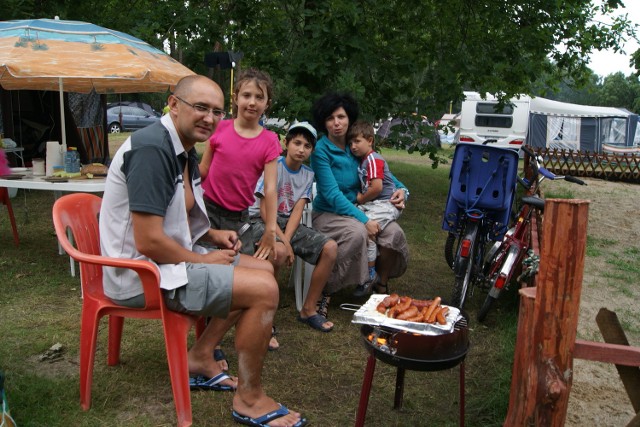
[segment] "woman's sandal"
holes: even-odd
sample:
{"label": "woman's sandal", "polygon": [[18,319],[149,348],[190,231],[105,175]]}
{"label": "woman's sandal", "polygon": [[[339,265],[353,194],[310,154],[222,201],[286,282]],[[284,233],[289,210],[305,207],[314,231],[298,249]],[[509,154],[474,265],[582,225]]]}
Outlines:
{"label": "woman's sandal", "polygon": [[328,321],[325,317],[319,314],[314,315],[307,318],[303,318],[298,314],[297,320],[302,323],[306,324],[312,328],[319,331],[324,332],[330,332],[333,330],[333,326],[328,327],[324,327],[324,323],[327,323]]}
{"label": "woman's sandal", "polygon": [[226,365],[226,369],[221,363],[220,366],[223,370],[228,370],[228,363],[226,355],[221,348],[217,347],[216,347],[213,352],[213,357],[215,362],[220,362],[224,361],[224,364]]}
{"label": "woman's sandal", "polygon": [[317,313],[324,317],[328,319],[328,311],[329,305],[331,298],[331,296],[323,293],[321,299],[317,302],[316,307],[316,309]]}
{"label": "woman's sandal", "polygon": [[268,348],[269,351],[273,351],[278,350],[280,346],[276,338],[276,337],[278,333],[276,328],[274,324],[272,327],[272,331],[270,340]]}
{"label": "woman's sandal", "polygon": [[219,361],[226,360],[226,356],[222,349],[220,348],[215,348],[213,353],[214,359],[215,361]]}
{"label": "woman's sandal", "polygon": [[382,284],[382,283],[378,281],[378,282],[374,284],[374,291],[379,294],[389,294],[389,288],[388,283],[386,284]]}

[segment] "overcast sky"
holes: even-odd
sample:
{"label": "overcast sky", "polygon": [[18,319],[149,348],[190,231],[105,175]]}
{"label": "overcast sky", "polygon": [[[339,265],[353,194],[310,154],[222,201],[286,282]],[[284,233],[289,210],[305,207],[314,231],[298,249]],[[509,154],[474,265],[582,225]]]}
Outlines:
{"label": "overcast sky", "polygon": [[[589,67],[597,74],[603,77],[616,72],[621,71],[626,76],[635,71],[629,66],[630,54],[637,50],[639,46],[635,39],[625,43],[624,48],[626,55],[618,54],[608,51],[597,52],[591,55],[591,61]],[[633,23],[640,24],[640,5],[637,0],[625,0],[627,8],[622,10],[621,14],[627,13],[629,18]]]}

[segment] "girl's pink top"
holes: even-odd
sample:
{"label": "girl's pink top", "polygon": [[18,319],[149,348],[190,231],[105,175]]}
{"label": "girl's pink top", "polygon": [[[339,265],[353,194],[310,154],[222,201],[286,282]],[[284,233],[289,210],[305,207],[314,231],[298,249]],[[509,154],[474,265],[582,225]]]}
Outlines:
{"label": "girl's pink top", "polygon": [[209,141],[213,154],[212,161],[207,177],[202,184],[205,196],[220,206],[232,211],[241,211],[246,209],[254,203],[254,191],[258,180],[264,170],[265,165],[279,156],[282,150],[277,134],[264,128],[259,135],[253,138],[246,138],[239,135],[235,130],[233,125],[234,119],[221,121]]}

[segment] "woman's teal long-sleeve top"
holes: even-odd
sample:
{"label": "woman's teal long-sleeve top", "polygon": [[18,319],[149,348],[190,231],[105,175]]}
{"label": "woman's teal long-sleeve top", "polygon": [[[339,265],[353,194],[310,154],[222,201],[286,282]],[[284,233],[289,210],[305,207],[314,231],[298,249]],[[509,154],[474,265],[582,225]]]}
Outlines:
{"label": "woman's teal long-sleeve top", "polygon": [[[354,156],[348,146],[344,151],[331,142],[327,137],[323,136],[319,139],[311,156],[311,166],[315,174],[317,194],[313,201],[313,211],[326,212],[354,217],[363,223],[368,221],[367,216],[355,206],[357,195],[361,188],[358,173],[359,159]],[[396,188],[407,189],[404,185],[393,176]]]}

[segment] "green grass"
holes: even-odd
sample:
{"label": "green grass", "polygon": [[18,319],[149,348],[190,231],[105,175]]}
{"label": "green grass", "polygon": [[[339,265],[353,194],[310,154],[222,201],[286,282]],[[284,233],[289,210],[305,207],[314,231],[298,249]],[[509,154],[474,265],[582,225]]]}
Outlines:
{"label": "green grass", "polygon": [[605,249],[617,243],[617,241],[610,239],[601,239],[595,238],[591,236],[587,236],[587,241],[586,254],[587,256],[598,257],[604,254]]}
{"label": "green grass", "polygon": [[602,274],[605,278],[609,279],[609,285],[622,294],[630,298],[634,298],[637,294],[637,284],[640,283],[640,268],[638,265],[638,255],[640,252],[640,248],[634,247],[630,247],[619,254],[613,253],[608,255],[606,262],[611,268]]}
{"label": "green grass", "polygon": [[[617,313],[620,320],[621,325],[625,332],[636,334],[640,334],[640,312],[636,309],[623,309],[618,313]],[[631,345],[635,345],[632,342]]]}
{"label": "green grass", "polygon": [[640,268],[637,261],[640,253],[640,247],[631,247],[624,249],[621,254],[612,249],[619,241],[610,239],[595,238],[591,236],[587,236],[587,244],[586,253],[587,257],[602,258],[609,267],[599,272],[599,276],[605,279],[607,286],[627,297],[631,298],[638,297],[637,284],[640,283]]}
{"label": "green grass", "polygon": [[550,199],[571,199],[575,198],[574,194],[571,190],[564,188],[560,188],[553,191],[545,192],[544,197]]}
{"label": "green grass", "polygon": [[[19,426],[166,426],[175,424],[175,416],[160,324],[154,321],[126,321],[122,347],[122,363],[115,367],[106,367],[106,321],[101,322],[94,374],[92,409],[84,413],[79,407],[78,370],[80,297],[79,279],[70,276],[68,258],[58,255],[51,219],[52,193],[21,190],[13,201],[22,245],[14,248],[6,215],[0,207],[0,367],[5,372],[8,401],[13,415]],[[354,302],[350,289],[336,295],[331,303],[330,318],[337,325],[332,333],[320,334],[296,322],[294,294],[285,277],[281,282],[281,298],[276,320],[280,333],[281,350],[267,354],[264,377],[266,391],[291,408],[301,412],[316,426],[344,426],[354,424],[363,374],[367,356],[356,326],[350,323],[352,313],[338,309],[341,303]],[[419,298],[450,295],[454,276],[443,259],[445,232],[440,229],[448,186],[448,166],[432,169],[428,158],[385,149],[384,154],[396,176],[412,190],[407,208],[399,220],[409,240],[411,259],[407,274],[391,282],[393,291]],[[471,347],[466,359],[466,425],[471,426],[502,426],[507,409],[517,318],[517,289],[510,289],[501,299],[485,323],[479,326],[473,319],[485,295],[478,293],[469,299],[467,309],[472,320],[470,330]],[[404,407],[400,412],[393,411],[395,368],[378,362],[370,399],[367,426],[455,426],[458,421],[458,369],[436,372],[406,371]],[[233,426],[230,415],[232,394],[191,393],[195,426]],[[65,347],[64,360],[54,363],[40,362],[37,357],[58,341]],[[237,362],[231,331],[222,343],[230,359],[231,371],[236,372]],[[109,137],[124,139],[126,134]]]}

